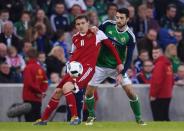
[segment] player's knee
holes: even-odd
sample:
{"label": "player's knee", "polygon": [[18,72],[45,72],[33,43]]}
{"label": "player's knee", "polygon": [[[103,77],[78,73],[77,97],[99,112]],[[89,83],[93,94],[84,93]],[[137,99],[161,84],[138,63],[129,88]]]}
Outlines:
{"label": "player's knee", "polygon": [[134,100],[136,98],[136,94],[134,93],[132,85],[130,84],[131,85],[126,85],[125,84],[124,89],[126,93],[129,98],[129,99]]}
{"label": "player's knee", "polygon": [[96,88],[91,86],[88,86],[86,90],[85,96],[90,97],[92,97]]}
{"label": "player's knee", "polygon": [[66,82],[63,86],[63,92],[64,94],[69,92],[73,90],[72,89],[74,88],[74,86],[72,82]]}

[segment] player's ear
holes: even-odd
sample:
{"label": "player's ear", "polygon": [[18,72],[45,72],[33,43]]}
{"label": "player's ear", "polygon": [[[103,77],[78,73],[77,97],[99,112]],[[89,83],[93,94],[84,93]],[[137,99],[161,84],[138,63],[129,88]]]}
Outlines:
{"label": "player's ear", "polygon": [[88,27],[90,25],[89,20],[87,21]]}
{"label": "player's ear", "polygon": [[126,20],[127,23],[129,21],[129,17],[127,17]]}

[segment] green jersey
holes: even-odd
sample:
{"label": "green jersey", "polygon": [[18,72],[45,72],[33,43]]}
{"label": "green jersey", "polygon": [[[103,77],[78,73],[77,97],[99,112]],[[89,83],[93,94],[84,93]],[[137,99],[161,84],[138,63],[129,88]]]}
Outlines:
{"label": "green jersey", "polygon": [[[136,40],[135,41],[135,36],[128,26],[127,26],[123,32],[118,31],[115,21],[109,21],[109,20],[100,25],[99,29],[102,30],[113,43],[116,48],[121,59],[125,69],[123,70],[127,70],[131,63],[132,57],[133,52]],[[112,68],[116,68],[117,64],[117,63],[114,57],[110,51],[106,46],[102,44],[102,46],[99,55],[97,63],[97,66],[101,67]]]}

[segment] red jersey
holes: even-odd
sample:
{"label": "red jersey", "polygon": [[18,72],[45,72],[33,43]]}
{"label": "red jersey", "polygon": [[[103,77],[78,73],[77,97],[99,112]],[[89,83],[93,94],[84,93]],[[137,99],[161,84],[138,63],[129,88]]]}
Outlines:
{"label": "red jersey", "polygon": [[23,91],[23,99],[24,101],[28,101],[41,102],[42,98],[43,97],[39,97],[43,94],[42,93],[46,92],[47,88],[48,88],[48,84],[47,77],[45,72],[41,66],[36,60],[33,59],[28,61],[23,73],[24,80],[23,83],[24,84]]}
{"label": "red jersey", "polygon": [[170,98],[172,96],[172,92],[174,84],[174,77],[171,64],[169,60],[164,56],[160,56],[155,62],[155,66],[153,70],[151,82],[150,92],[150,96],[158,98]]}
{"label": "red jersey", "polygon": [[106,36],[103,32],[99,30],[97,33],[98,34],[95,34],[89,30],[88,31],[85,35],[82,36],[80,33],[75,34],[72,40],[73,41],[72,50],[72,55],[70,59],[70,61],[76,61],[80,62],[83,66],[83,70],[84,68],[82,75],[77,78],[75,82],[73,81],[73,77],[72,79],[69,74],[66,74],[63,78],[59,85],[58,84],[57,88],[62,88],[64,84],[68,81],[69,81],[76,83],[79,88],[85,88],[93,76],[94,72],[95,72],[95,68],[99,52],[100,48],[100,42],[102,42],[109,48],[116,59],[117,63],[120,64],[121,64],[121,60],[115,48],[112,43]]}
{"label": "red jersey", "polygon": [[75,34],[72,40],[73,42],[72,49],[73,53],[71,58],[70,61],[76,61],[80,62],[83,66],[87,65],[91,65],[93,68],[96,64],[100,48],[100,43],[102,42],[111,49],[111,51],[114,55],[116,59],[118,64],[121,64],[121,61],[115,48],[110,40],[109,41],[107,37],[100,29],[96,34],[88,30],[88,32],[84,35],[83,36],[79,33]]}

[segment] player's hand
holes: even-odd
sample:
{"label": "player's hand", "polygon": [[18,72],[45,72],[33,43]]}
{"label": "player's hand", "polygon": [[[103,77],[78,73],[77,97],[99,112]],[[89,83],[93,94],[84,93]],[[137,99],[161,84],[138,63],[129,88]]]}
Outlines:
{"label": "player's hand", "polygon": [[122,72],[124,68],[123,64],[119,64],[119,66],[118,64],[116,68],[118,73],[118,74]]}
{"label": "player's hand", "polygon": [[97,34],[97,33],[99,29],[98,27],[94,26],[93,26],[90,28],[91,32],[92,32],[96,34]]}
{"label": "player's hand", "polygon": [[116,87],[122,83],[123,78],[122,74],[118,74],[116,78],[116,82],[115,87]]}
{"label": "player's hand", "polygon": [[156,97],[151,96],[150,99],[150,101],[155,101],[156,99]]}

